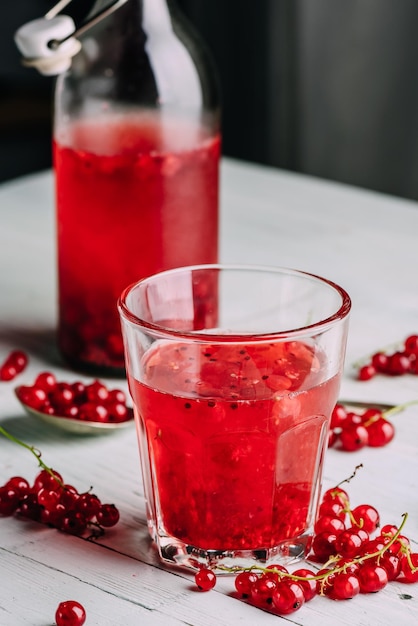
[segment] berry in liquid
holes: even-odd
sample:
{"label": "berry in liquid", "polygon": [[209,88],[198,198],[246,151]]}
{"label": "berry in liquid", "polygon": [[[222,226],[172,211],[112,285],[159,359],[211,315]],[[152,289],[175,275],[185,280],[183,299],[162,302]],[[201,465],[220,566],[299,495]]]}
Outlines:
{"label": "berry in liquid", "polygon": [[56,135],[54,146],[54,162],[56,174],[57,203],[59,287],[59,344],[64,357],[75,367],[124,369],[123,349],[117,305],[118,296],[126,286],[142,278],[163,270],[185,265],[216,262],[218,251],[218,168],[220,152],[220,137],[211,135],[200,127],[172,121],[159,121],[155,114],[145,114],[93,123],[81,122]]}
{"label": "berry in liquid", "polygon": [[310,347],[301,342],[254,345],[210,345],[158,342],[143,358],[143,380],[130,379],[130,387],[134,402],[151,533],[156,536],[155,521],[160,519],[165,533],[190,545],[206,550],[250,550],[274,547],[309,530],[314,518],[330,415],[337,399],[339,378],[326,379],[323,358]]}

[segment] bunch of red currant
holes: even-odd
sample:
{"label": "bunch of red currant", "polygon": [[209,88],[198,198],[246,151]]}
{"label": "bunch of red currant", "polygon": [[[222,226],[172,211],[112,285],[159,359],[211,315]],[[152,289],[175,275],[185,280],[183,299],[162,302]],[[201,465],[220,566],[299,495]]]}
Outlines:
{"label": "bunch of red currant", "polygon": [[365,381],[372,379],[376,374],[381,374],[393,376],[397,376],[405,374],[413,374],[418,375],[418,335],[409,335],[406,339],[400,349],[390,354],[384,351],[380,351],[373,354],[369,361],[360,367],[358,373],[358,380]]}
{"label": "bunch of red currant", "polygon": [[345,451],[356,451],[366,446],[375,447],[381,447],[386,445],[394,438],[395,430],[393,423],[386,418],[403,409],[403,404],[384,412],[376,408],[369,408],[360,413],[352,411],[348,411],[344,405],[337,403],[334,409],[331,417],[329,438],[328,443],[329,447],[336,447]]}
{"label": "bunch of red currant", "polygon": [[[401,532],[406,519],[406,514],[399,528],[393,525],[384,525],[377,536],[372,537],[379,527],[379,514],[374,506],[363,504],[351,509],[347,492],[338,486],[325,492],[320,505],[310,556],[310,560],[324,565],[319,570],[303,567],[291,572],[282,565],[271,565],[265,568],[253,567],[244,570],[237,568],[226,570],[236,574],[235,588],[240,597],[244,598],[254,605],[280,615],[290,615],[318,594],[336,600],[350,599],[360,593],[372,593],[381,590],[392,580],[408,583],[418,582],[418,554],[411,551],[410,542]],[[200,590],[208,591],[216,585],[216,574],[211,570],[203,566],[195,575],[195,581]]]}
{"label": "bunch of red currant", "polygon": [[37,475],[32,485],[23,477],[15,476],[9,479],[0,489],[0,515],[7,516],[16,515],[20,517],[43,523],[64,532],[81,536],[87,531],[96,536],[103,533],[103,529],[114,526],[119,521],[119,512],[114,504],[102,503],[98,497],[92,493],[88,492],[79,493],[75,487],[64,483],[61,474],[49,468],[44,468]]}
{"label": "bunch of red currant", "polygon": [[103,382],[96,380],[89,384],[84,384],[80,380],[72,383],[64,382],[58,382],[53,374],[49,372],[41,372],[37,376],[33,385],[22,385],[16,388],[17,397],[21,402],[31,408],[46,414],[86,421],[120,423],[133,418],[133,410],[126,405],[126,395],[122,390],[118,389],[109,390]]}

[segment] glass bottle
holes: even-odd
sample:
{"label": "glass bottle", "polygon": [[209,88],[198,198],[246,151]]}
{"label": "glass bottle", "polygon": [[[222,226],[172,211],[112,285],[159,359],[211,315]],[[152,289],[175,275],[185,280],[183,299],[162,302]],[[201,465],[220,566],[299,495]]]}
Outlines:
{"label": "glass bottle", "polygon": [[[187,265],[216,262],[218,255],[218,209],[220,134],[219,99],[216,75],[205,47],[171,0],[129,0],[84,34],[81,52],[74,57],[71,69],[58,77],[56,86],[53,147],[56,184],[59,310],[58,344],[62,355],[71,366],[91,373],[116,375],[124,372],[123,347],[117,308],[118,297],[126,286],[161,270]],[[106,0],[98,0],[90,13],[95,14],[106,6]]]}

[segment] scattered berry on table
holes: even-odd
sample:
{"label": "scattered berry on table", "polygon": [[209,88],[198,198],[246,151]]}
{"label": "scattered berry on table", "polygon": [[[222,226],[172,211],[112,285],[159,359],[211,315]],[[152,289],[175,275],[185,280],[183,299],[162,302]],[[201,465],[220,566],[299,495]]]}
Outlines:
{"label": "scattered berry on table", "polygon": [[14,379],[17,375],[23,372],[26,367],[28,363],[28,358],[24,351],[18,350],[12,350],[6,358],[4,362],[0,366],[0,381],[10,381]]}
{"label": "scattered berry on table", "polygon": [[55,619],[57,626],[83,626],[86,620],[86,612],[83,606],[79,603],[73,600],[66,600],[68,601],[61,602],[58,607],[55,614]]}

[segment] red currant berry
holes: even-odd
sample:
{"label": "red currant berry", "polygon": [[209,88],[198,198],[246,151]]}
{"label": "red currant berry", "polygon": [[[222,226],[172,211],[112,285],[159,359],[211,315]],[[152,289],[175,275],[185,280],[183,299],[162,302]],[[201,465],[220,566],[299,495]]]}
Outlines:
{"label": "red currant berry", "polygon": [[381,535],[385,537],[392,538],[398,531],[398,527],[394,525],[390,524],[385,524],[381,529]]}
{"label": "red currant berry", "polygon": [[409,372],[411,363],[408,355],[402,352],[396,352],[389,357],[388,370],[389,374],[395,376],[401,375],[405,374]]}
{"label": "red currant berry", "polygon": [[85,385],[81,381],[77,381],[71,384],[71,390],[73,391],[74,395],[74,401],[78,404],[84,403],[87,399],[87,397],[85,391]]}
{"label": "red currant berry", "polygon": [[4,486],[7,487],[12,488],[18,492],[21,497],[29,493],[30,487],[29,482],[25,478],[18,476],[14,476],[8,480]]}
{"label": "red currant berry", "polygon": [[2,486],[4,487],[0,487],[0,515],[7,516],[13,515],[17,509],[19,505],[20,501],[20,496],[19,491],[7,486]]}
{"label": "red currant berry", "polygon": [[323,503],[330,500],[334,502],[338,502],[344,509],[348,509],[349,505],[349,497],[347,492],[343,489],[339,487],[334,487],[325,491],[322,497],[322,501]]}
{"label": "red currant berry", "polygon": [[324,500],[321,504],[319,508],[318,517],[325,517],[327,516],[332,517],[336,517],[340,519],[344,522],[346,518],[346,509],[344,505],[338,500]]}
{"label": "red currant berry", "polygon": [[320,533],[319,533],[314,536],[311,549],[316,559],[321,562],[326,562],[330,556],[335,555],[337,552],[335,544],[337,538],[337,534],[335,533],[325,531]]}
{"label": "red currant berry", "polygon": [[338,534],[340,532],[346,529],[344,521],[340,518],[327,515],[329,516],[325,516],[319,517],[315,525],[314,529],[316,534],[321,532],[326,531]]}
{"label": "red currant berry", "polygon": [[62,504],[58,503],[54,508],[46,508],[42,509],[40,521],[48,526],[56,528],[60,528],[63,522],[63,520],[67,512],[65,508]]}
{"label": "red currant berry", "polygon": [[360,585],[360,589],[361,593],[371,593],[378,592],[386,586],[388,582],[388,576],[386,571],[382,566],[367,562],[360,569],[358,573],[358,577]]}
{"label": "red currant berry", "polygon": [[308,569],[303,568],[293,571],[292,575],[302,579],[295,581],[302,587],[305,601],[306,602],[310,601],[317,593],[317,582],[315,578],[315,573]]}
{"label": "red currant berry", "polygon": [[303,589],[297,582],[285,581],[283,580],[277,584],[276,588],[273,593],[272,598],[273,604],[276,611],[279,615],[287,615],[296,611],[302,607],[305,601]]}
{"label": "red currant berry", "polygon": [[263,577],[268,577],[272,579],[277,582],[283,575],[283,574],[287,574],[289,573],[286,567],[285,567],[280,564],[272,564],[267,567],[265,572],[263,573]]}
{"label": "red currant berry", "polygon": [[370,536],[368,532],[365,529],[361,528],[355,527],[355,530],[356,532],[359,536],[362,542],[363,546],[370,540]]}
{"label": "red currant berry", "polygon": [[370,505],[366,504],[361,504],[354,508],[351,512],[352,517],[355,521],[355,525],[369,533],[374,533],[379,526],[380,522],[380,517],[378,512],[376,508]]}
{"label": "red currant berry", "polygon": [[253,583],[251,590],[251,599],[255,604],[260,605],[271,604],[272,600],[273,593],[277,586],[278,582],[271,577],[262,575]]}
{"label": "red currant berry", "polygon": [[124,392],[122,390],[118,389],[114,389],[109,391],[108,396],[108,402],[116,402],[122,404],[126,404],[126,396]]}
{"label": "red currant berry", "polygon": [[35,378],[34,386],[43,390],[48,393],[52,391],[55,387],[57,383],[55,376],[49,372],[42,372]]}
{"label": "red currant berry", "polygon": [[251,592],[253,584],[258,580],[258,576],[255,572],[249,571],[243,571],[238,574],[235,579],[235,587],[238,593],[242,595],[245,598],[251,596]]}
{"label": "red currant berry", "polygon": [[401,560],[401,564],[402,578],[400,579],[402,582],[411,583],[418,582],[418,553],[410,553],[409,556],[403,556]]}
{"label": "red currant berry", "polygon": [[18,372],[16,368],[13,364],[9,364],[6,362],[1,366],[0,371],[0,380],[6,382],[13,380],[16,376],[17,376]]}
{"label": "red currant berry", "polygon": [[335,600],[341,600],[350,599],[354,597],[360,593],[360,585],[359,580],[355,574],[342,572],[335,575],[333,582],[333,586],[329,596],[330,597]]}
{"label": "red currant berry", "polygon": [[358,379],[362,381],[366,381],[372,379],[376,374],[377,373],[375,368],[371,363],[360,368],[359,372],[358,373]]}
{"label": "red currant berry", "polygon": [[388,550],[390,553],[398,555],[398,554],[405,553],[410,547],[410,543],[409,539],[405,536],[403,535],[399,535],[394,543],[389,546]]}
{"label": "red currant berry", "polygon": [[91,520],[97,515],[101,508],[101,503],[99,499],[96,495],[89,493],[82,493],[77,499],[75,503],[75,509],[79,512],[83,514],[87,519]]}
{"label": "red currant berry", "polygon": [[34,521],[41,521],[42,509],[37,500],[37,495],[34,493],[30,493],[23,498],[18,507],[17,511],[21,516]]}
{"label": "red currant berry", "polygon": [[370,407],[361,415],[363,424],[367,427],[369,422],[370,423],[371,423],[382,417],[382,411],[376,408]]}
{"label": "red currant berry", "polygon": [[77,536],[81,536],[85,531],[87,527],[87,521],[84,515],[78,512],[72,511],[67,511],[64,515],[59,526],[60,530],[66,533]]}
{"label": "red currant berry", "polygon": [[104,527],[111,527],[117,524],[118,520],[119,522],[120,515],[118,510],[114,504],[101,504],[100,508],[96,515],[97,522]]}
{"label": "red currant berry", "polygon": [[128,414],[128,409],[126,405],[121,403],[115,402],[111,402],[106,404],[106,408],[108,412],[108,417],[109,421],[114,422],[122,422],[127,420],[129,415]]}
{"label": "red currant berry", "polygon": [[358,555],[359,550],[363,543],[361,538],[355,529],[348,529],[341,532],[337,537],[335,542],[335,546],[337,553],[346,558],[352,558]]}
{"label": "red currant berry", "polygon": [[83,626],[86,620],[86,613],[84,607],[78,602],[71,600],[60,603],[56,611],[55,615],[55,619],[57,626]]}
{"label": "red currant berry", "polygon": [[216,575],[212,570],[208,568],[203,567],[197,571],[195,575],[195,582],[198,588],[202,591],[208,591],[214,587],[216,583]]}
{"label": "red currant berry", "polygon": [[392,554],[388,552],[384,552],[381,556],[377,557],[374,562],[379,565],[383,567],[386,571],[388,576],[388,580],[392,581],[397,579],[401,572],[401,559],[396,555]]}
{"label": "red currant berry", "polygon": [[60,496],[60,502],[67,510],[71,510],[75,508],[75,504],[79,496],[78,491],[72,485],[64,484],[61,491]]}
{"label": "red currant berry", "polygon": [[49,399],[51,404],[56,408],[58,414],[62,414],[63,410],[74,403],[74,393],[70,386],[64,383],[57,383],[56,387],[53,390],[49,395]]}
{"label": "red currant berry", "polygon": [[60,500],[60,494],[55,490],[51,490],[43,488],[38,491],[37,495],[38,503],[46,509],[49,510],[54,510],[58,504]]}
{"label": "red currant berry", "polygon": [[341,448],[345,451],[355,451],[359,450],[364,447],[368,444],[368,434],[367,429],[361,424],[356,426],[352,426],[346,429],[343,429],[340,435],[340,440]]}
{"label": "red currant berry", "polygon": [[412,335],[408,337],[407,338],[404,343],[404,347],[405,353],[410,354],[414,354],[418,355],[418,335]]}
{"label": "red currant berry", "polygon": [[72,418],[73,419],[77,419],[80,411],[78,406],[75,404],[70,404],[62,409],[62,417]]}
{"label": "red currant berry", "polygon": [[103,422],[108,421],[108,410],[104,406],[96,404],[92,402],[86,402],[79,407],[79,418],[84,421]]}
{"label": "red currant berry", "polygon": [[43,389],[37,388],[33,386],[28,386],[22,385],[16,389],[16,393],[20,401],[30,407],[34,409],[38,410],[46,403],[47,399],[47,394]]}
{"label": "red currant berry", "polygon": [[34,492],[37,493],[42,489],[46,489],[60,491],[62,487],[63,482],[62,477],[59,473],[54,470],[49,471],[45,469],[42,469],[35,478],[33,489]]}
{"label": "red currant berry", "polygon": [[384,538],[380,536],[368,541],[365,541],[362,547],[362,554],[365,555],[377,553],[385,549],[386,546],[389,541],[389,539]]}
{"label": "red currant berry", "polygon": [[363,420],[362,416],[354,412],[348,412],[347,415],[346,419],[343,424],[343,429],[346,429],[351,427],[352,426],[356,426],[363,423]]}
{"label": "red currant berry", "polygon": [[3,363],[0,368],[0,380],[5,381],[9,381],[16,377],[20,373],[24,370],[27,365],[28,361],[28,357],[24,352],[17,350],[11,352]]}
{"label": "red currant berry", "polygon": [[347,412],[345,408],[342,404],[336,404],[333,410],[331,417],[330,425],[331,429],[339,428],[342,424],[347,416]]}
{"label": "red currant berry", "polygon": [[94,382],[86,386],[85,391],[88,403],[89,402],[104,404],[108,400],[109,396],[109,392],[107,388],[104,384],[97,380],[94,381]]}
{"label": "red currant berry", "polygon": [[374,354],[372,358],[372,365],[375,369],[378,372],[383,373],[387,373],[388,370],[389,356],[382,352],[377,352],[379,353]]}
{"label": "red currant berry", "polygon": [[395,429],[392,423],[385,419],[383,418],[377,420],[366,426],[368,433],[368,445],[372,447],[381,447],[387,445],[394,438],[395,434]]}

